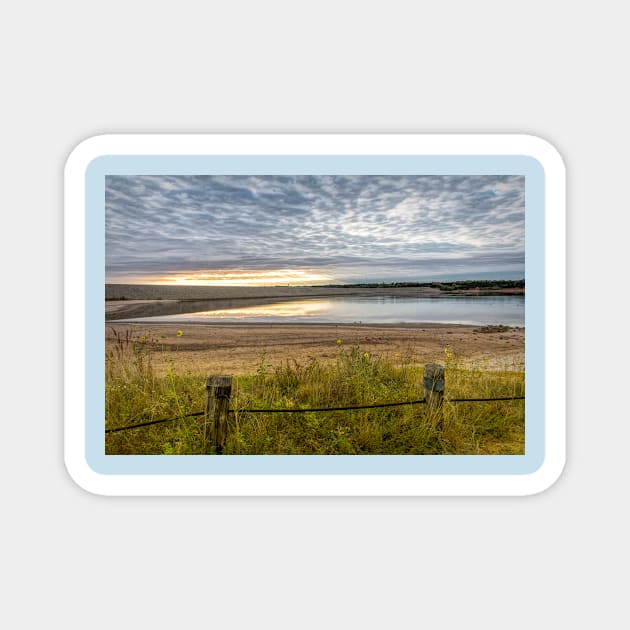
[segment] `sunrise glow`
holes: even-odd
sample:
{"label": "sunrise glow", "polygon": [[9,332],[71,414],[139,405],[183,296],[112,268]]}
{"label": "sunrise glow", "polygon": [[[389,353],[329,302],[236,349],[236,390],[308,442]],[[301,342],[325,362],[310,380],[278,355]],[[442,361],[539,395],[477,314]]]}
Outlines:
{"label": "sunrise glow", "polygon": [[278,269],[280,270],[249,271],[237,270],[226,270],[183,272],[146,281],[152,284],[170,284],[182,286],[283,286],[289,285],[294,286],[307,286],[334,282],[334,277],[323,273],[310,270]]}
{"label": "sunrise glow", "polygon": [[524,276],[525,177],[518,175],[303,175],[289,177],[281,175],[106,175],[106,283],[225,287],[308,286],[334,284],[431,281],[436,279],[479,278],[518,279]]}

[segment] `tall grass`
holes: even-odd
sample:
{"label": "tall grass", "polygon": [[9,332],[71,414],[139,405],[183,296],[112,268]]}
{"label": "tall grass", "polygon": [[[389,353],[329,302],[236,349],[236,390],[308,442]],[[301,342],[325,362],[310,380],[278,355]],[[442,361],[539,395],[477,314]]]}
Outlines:
{"label": "tall grass", "polygon": [[[280,364],[271,365],[262,353],[256,373],[233,378],[229,435],[224,454],[522,454],[524,450],[524,404],[523,400],[474,403],[449,403],[447,399],[524,396],[524,373],[520,371],[488,371],[481,366],[463,367],[449,349],[445,348],[446,394],[442,423],[427,415],[426,405],[419,405],[330,412],[300,412],[300,408],[336,407],[419,400],[424,397],[422,382],[423,368],[408,359],[397,360],[363,351],[359,346],[345,347],[338,339],[338,350],[334,359],[324,362],[314,358],[302,363],[289,358]],[[166,418],[176,418],[171,422],[106,434],[106,453],[111,454],[194,454],[202,452],[202,418],[184,418],[188,414],[204,410],[205,374],[178,371],[171,359],[166,375],[157,376],[152,359],[158,353],[169,362],[157,339],[129,331],[124,335],[118,334],[106,357],[106,429]],[[296,409],[295,413],[252,413],[238,410],[261,409]]]}

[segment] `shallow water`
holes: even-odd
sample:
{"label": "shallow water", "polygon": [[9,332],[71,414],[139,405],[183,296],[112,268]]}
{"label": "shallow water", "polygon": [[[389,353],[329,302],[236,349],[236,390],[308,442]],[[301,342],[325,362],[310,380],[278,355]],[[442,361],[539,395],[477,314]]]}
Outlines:
{"label": "shallow water", "polygon": [[421,322],[462,324],[524,326],[524,296],[466,296],[429,298],[372,296],[366,297],[348,297],[320,297],[255,306],[202,311],[144,318],[140,321],[182,323],[217,322],[262,323],[417,323]]}

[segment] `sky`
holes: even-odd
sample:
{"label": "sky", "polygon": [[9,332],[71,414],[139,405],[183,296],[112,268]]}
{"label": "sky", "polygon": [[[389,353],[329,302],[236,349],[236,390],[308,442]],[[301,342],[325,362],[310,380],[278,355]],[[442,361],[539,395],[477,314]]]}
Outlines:
{"label": "sky", "polygon": [[372,282],[400,282],[467,279],[524,279],[525,196],[523,176],[371,176],[159,176],[106,176],[106,283],[264,286]]}

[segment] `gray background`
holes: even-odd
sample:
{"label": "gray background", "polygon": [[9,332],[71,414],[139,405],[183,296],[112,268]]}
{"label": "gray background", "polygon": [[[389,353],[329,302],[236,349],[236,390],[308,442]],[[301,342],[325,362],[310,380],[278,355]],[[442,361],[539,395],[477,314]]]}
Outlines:
{"label": "gray background", "polygon": [[[133,2],[83,3],[12,2],[0,9],[2,182],[3,355],[2,528],[3,626],[26,629],[59,623],[65,628],[153,627],[372,627],[401,626],[519,628],[564,626],[583,621],[585,626],[622,627],[628,616],[621,598],[628,559],[625,466],[628,432],[625,390],[624,283],[628,122],[626,21],[618,3],[395,2]],[[81,139],[104,132],[264,132],[531,132],[551,141],[564,157],[568,171],[568,426],[568,461],[564,475],[550,490],[530,498],[302,499],[101,498],[81,491],[67,476],[62,461],[62,172],[65,158]]]}

